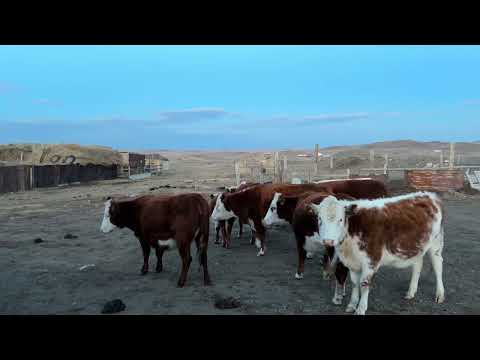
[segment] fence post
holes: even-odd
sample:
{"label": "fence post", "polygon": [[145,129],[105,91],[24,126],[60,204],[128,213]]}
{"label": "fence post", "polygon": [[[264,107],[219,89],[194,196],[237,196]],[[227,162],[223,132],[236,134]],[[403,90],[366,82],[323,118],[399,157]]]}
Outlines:
{"label": "fence post", "polygon": [[239,164],[240,166],[239,162],[235,162],[235,168],[236,184],[237,188],[240,184],[240,173]]}
{"label": "fence post", "polygon": [[283,165],[282,178],[283,182],[286,182],[287,180],[287,157],[285,154],[283,157]]}
{"label": "fence post", "polygon": [[319,173],[318,172],[318,164],[319,158],[318,154],[319,150],[319,146],[317,143],[315,146],[315,158],[314,156],[315,162],[315,174]]}
{"label": "fence post", "polygon": [[333,169],[334,167],[334,158],[333,153],[330,157],[330,169]]}
{"label": "fence post", "polygon": [[347,172],[347,177],[349,180],[350,176],[350,170],[348,167]]}
{"label": "fence post", "polygon": [[443,155],[443,150],[440,150],[440,167],[443,167],[444,166]]}
{"label": "fence post", "polygon": [[388,174],[387,173],[388,163],[388,154],[385,154],[384,156],[385,160],[384,169],[384,175]]}
{"label": "fence post", "polygon": [[279,172],[278,164],[279,156],[278,152],[275,152],[274,155],[274,176],[273,183],[274,183],[278,182]]}
{"label": "fence post", "polygon": [[372,168],[376,167],[374,165],[374,150],[372,150],[374,149],[370,150],[370,167]]}
{"label": "fence post", "polygon": [[455,147],[455,143],[453,142],[452,142],[450,144],[450,151],[449,168],[452,169],[453,169],[454,165]]}

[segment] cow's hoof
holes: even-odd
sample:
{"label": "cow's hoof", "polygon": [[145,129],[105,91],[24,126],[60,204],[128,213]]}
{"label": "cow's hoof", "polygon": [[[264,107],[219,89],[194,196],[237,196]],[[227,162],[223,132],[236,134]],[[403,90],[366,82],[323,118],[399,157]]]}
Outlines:
{"label": "cow's hoof", "polygon": [[163,271],[163,268],[161,267],[157,267],[156,270],[157,273],[159,273]]}
{"label": "cow's hoof", "polygon": [[364,310],[357,308],[357,309],[354,313],[354,315],[365,315],[365,310]]}
{"label": "cow's hoof", "polygon": [[356,311],[356,307],[352,306],[354,305],[349,304],[346,309],[345,312],[348,313],[352,313]]}
{"label": "cow's hoof", "polygon": [[302,274],[296,273],[295,275],[295,279],[300,280],[298,279],[303,279],[304,275]]}
{"label": "cow's hoof", "polygon": [[148,270],[142,268],[140,274],[141,276],[142,274],[142,276],[147,274],[148,272]]}
{"label": "cow's hoof", "polygon": [[260,250],[257,254],[257,256],[264,256],[265,254],[266,253],[262,250]]}
{"label": "cow's hoof", "polygon": [[407,293],[404,297],[405,300],[410,300],[414,299],[415,295],[416,294]]}
{"label": "cow's hoof", "polygon": [[307,252],[306,257],[308,259],[312,259],[314,256],[314,254],[309,252]]}
{"label": "cow's hoof", "polygon": [[177,285],[178,288],[181,288],[185,286],[185,283],[178,282]]}
{"label": "cow's hoof", "polygon": [[343,297],[339,296],[335,296],[332,300],[333,304],[337,305],[341,305],[342,303]]}
{"label": "cow's hoof", "polygon": [[443,303],[445,299],[445,298],[444,294],[437,294],[435,300],[436,303]]}
{"label": "cow's hoof", "polygon": [[331,273],[330,273],[326,271],[324,271],[322,275],[323,276],[323,280],[330,280],[331,278]]}

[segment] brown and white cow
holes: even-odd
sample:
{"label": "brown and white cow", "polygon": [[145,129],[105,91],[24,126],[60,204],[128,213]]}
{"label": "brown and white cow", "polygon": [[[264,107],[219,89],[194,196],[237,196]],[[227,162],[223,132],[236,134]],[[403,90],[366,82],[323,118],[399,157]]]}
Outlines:
{"label": "brown and white cow", "polygon": [[336,193],[342,192],[357,198],[356,194],[370,192],[374,194],[378,197],[382,194],[386,194],[385,186],[380,182],[372,179],[360,180],[352,179],[348,180],[330,181],[325,184],[262,184],[249,187],[231,194],[225,193],[218,197],[216,205],[212,215],[212,219],[217,220],[227,219],[233,216],[239,217],[244,223],[248,222],[251,226],[255,237],[255,243],[259,251],[257,256],[263,256],[266,250],[265,241],[266,229],[263,222],[265,216],[276,192],[283,194],[298,194],[308,191],[320,191],[324,190]]}
{"label": "brown and white cow", "polygon": [[382,265],[399,268],[412,267],[412,277],[405,298],[412,299],[416,294],[424,256],[428,251],[436,277],[436,303],[444,302],[445,294],[442,278],[443,264],[442,252],[444,244],[444,221],[442,201],[436,194],[429,192],[416,192],[410,194],[375,200],[338,200],[332,196],[325,198],[319,205],[311,204],[311,208],[318,216],[319,231],[314,241],[334,247],[340,261],[349,268],[353,287],[351,298],[345,311],[364,316],[368,306],[369,289],[373,276]]}
{"label": "brown and white cow", "polygon": [[157,262],[156,271],[160,273],[163,269],[162,258],[164,251],[177,247],[182,260],[181,274],[178,283],[178,287],[184,287],[192,258],[190,254],[191,243],[195,241],[200,264],[203,268],[205,285],[211,284],[207,263],[207,252],[209,232],[209,220],[210,214],[208,202],[199,194],[190,193],[177,195],[149,195],[119,200],[109,199],[105,204],[105,210],[100,230],[106,234],[117,228],[122,228],[126,227],[133,231],[139,241],[143,251],[144,263],[141,269],[141,275],[148,273],[150,248],[156,249]]}
{"label": "brown and white cow", "polygon": [[[214,220],[214,224],[216,233],[216,237],[215,244],[219,244],[219,234],[220,230],[222,231],[223,243],[223,247],[229,248],[231,244],[231,235],[234,223],[237,217],[232,217],[226,220]],[[259,185],[259,183],[249,183],[244,181],[237,187],[234,186],[230,187],[226,187],[226,193],[233,193],[241,190],[251,186]],[[210,194],[210,214],[212,215],[218,196],[220,196],[220,193]],[[243,234],[243,227],[244,223],[239,219],[239,229],[238,238],[241,238]],[[251,243],[253,243],[255,238],[252,232],[252,239]]]}
{"label": "brown and white cow", "polygon": [[[310,204],[319,204],[326,198],[333,195],[328,192],[317,192],[315,193],[307,193],[297,198],[298,203],[293,211],[292,220],[292,225],[297,244],[297,250],[298,258],[297,271],[295,275],[295,279],[302,279],[304,275],[304,267],[307,251],[312,253],[318,251],[321,246],[317,245],[313,240],[319,231],[318,224],[318,217],[312,209]],[[336,280],[335,293],[332,300],[334,304],[340,305],[345,294],[345,287],[348,274],[348,270],[338,258],[333,246],[327,246],[323,260],[324,274],[331,272],[334,267]],[[288,199],[283,205],[281,198],[277,204],[277,212],[279,215],[285,213],[283,208]],[[344,199],[353,200],[354,198],[346,194],[335,194],[334,196],[339,199]]]}
{"label": "brown and white cow", "polygon": [[263,256],[265,252],[265,246],[264,242],[266,230],[262,221],[274,194],[275,190],[303,192],[302,186],[313,189],[319,189],[319,185],[310,184],[302,185],[280,184],[259,184],[245,188],[234,193],[224,193],[218,197],[215,207],[212,213],[212,218],[214,221],[225,220],[234,217],[238,217],[241,222],[245,224],[249,224],[252,230],[252,244],[254,240],[259,251],[257,256]]}

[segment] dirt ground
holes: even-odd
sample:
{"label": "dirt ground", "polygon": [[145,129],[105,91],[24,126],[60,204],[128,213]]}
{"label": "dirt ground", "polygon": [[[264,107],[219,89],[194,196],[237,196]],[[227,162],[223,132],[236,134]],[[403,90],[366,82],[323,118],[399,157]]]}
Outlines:
{"label": "dirt ground", "polygon": [[[295,280],[296,254],[294,237],[289,227],[276,227],[267,234],[267,254],[263,257],[256,257],[256,248],[248,243],[250,231],[246,226],[242,240],[236,238],[238,227],[234,227],[232,248],[227,250],[213,244],[213,225],[211,227],[208,257],[213,286],[203,287],[201,272],[198,272],[198,260],[194,257],[185,289],[176,287],[180,269],[180,258],[175,250],[164,254],[164,273],[154,273],[156,258],[152,253],[149,273],[145,276],[139,276],[142,259],[140,246],[130,229],[118,230],[106,235],[99,231],[105,196],[115,194],[135,194],[147,192],[185,192],[193,189],[160,189],[149,191],[151,187],[174,183],[184,176],[178,167],[175,175],[167,175],[136,182],[121,180],[101,182],[95,185],[83,185],[0,195],[0,314],[99,314],[105,302],[118,298],[126,304],[126,310],[119,314],[344,314],[350,291],[350,281],[347,287],[347,296],[342,306],[333,306],[334,281],[322,280],[319,255],[307,262],[304,280]],[[480,288],[477,283],[480,278],[480,217],[480,199],[471,197],[466,199],[446,200],[446,236],[444,254],[444,280],[446,291],[446,303],[434,304],[435,281],[430,261],[426,259],[420,280],[417,297],[411,302],[402,298],[408,287],[411,271],[382,268],[376,278],[370,295],[368,314],[480,314]],[[239,308],[222,310],[214,307],[217,296],[237,298],[241,304]],[[206,193],[214,191],[219,184],[210,184],[210,189],[199,189]],[[79,237],[72,239],[63,238],[69,233]],[[34,238],[42,238],[43,242],[35,243]],[[83,265],[96,265],[80,270]]]}

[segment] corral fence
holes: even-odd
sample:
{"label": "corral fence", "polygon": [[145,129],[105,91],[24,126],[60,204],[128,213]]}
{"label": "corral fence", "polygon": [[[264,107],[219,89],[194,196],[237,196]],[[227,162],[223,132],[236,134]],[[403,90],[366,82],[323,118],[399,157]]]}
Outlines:
{"label": "corral fence", "polygon": [[75,183],[82,183],[101,180],[111,180],[117,178],[118,170],[118,165],[105,166],[101,165],[83,165],[73,164],[71,165],[28,165],[0,166],[0,193],[27,191],[36,188],[50,187]]}
{"label": "corral fence", "polygon": [[[446,160],[443,156],[443,151],[436,154],[422,165],[424,167],[392,167],[391,164],[398,164],[398,159],[394,159],[393,155],[385,153],[378,156],[373,150],[369,150],[369,156],[364,161],[368,164],[378,166],[364,167],[358,166],[351,168],[345,167],[345,159],[337,158],[333,153],[322,157],[322,168],[320,165],[319,145],[315,145],[315,151],[313,155],[299,155],[294,159],[287,159],[287,155],[281,155],[278,151],[270,155],[268,160],[260,161],[238,161],[234,163],[235,173],[234,183],[238,186],[241,180],[265,183],[270,181],[275,183],[300,182],[306,183],[332,179],[344,179],[360,177],[372,177],[388,183],[393,180],[401,181],[408,187],[420,190],[436,190],[440,191],[459,190],[469,183],[471,187],[480,190],[480,157],[468,156],[461,154],[455,154],[455,143],[451,143]],[[378,167],[379,159],[383,161],[383,167]],[[439,155],[436,163],[434,159]]]}

